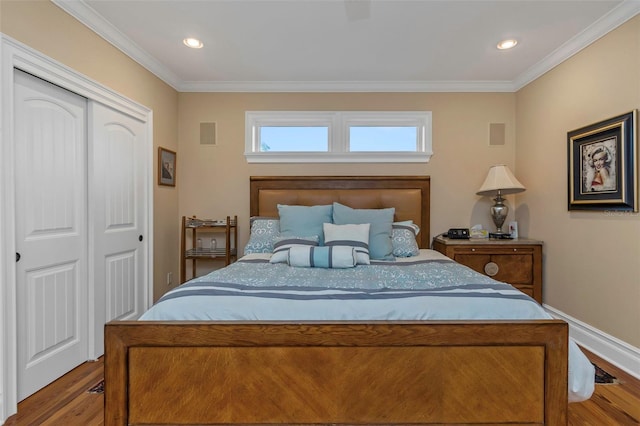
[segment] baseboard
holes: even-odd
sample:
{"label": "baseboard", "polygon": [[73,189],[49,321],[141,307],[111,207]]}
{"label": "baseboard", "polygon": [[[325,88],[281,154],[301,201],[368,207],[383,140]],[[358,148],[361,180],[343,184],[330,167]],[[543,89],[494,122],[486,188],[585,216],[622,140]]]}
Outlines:
{"label": "baseboard", "polygon": [[552,307],[545,304],[544,307],[547,312],[555,318],[566,321],[569,325],[569,333],[571,338],[581,346],[620,368],[636,378],[640,379],[640,349],[633,346],[602,331],[570,316]]}

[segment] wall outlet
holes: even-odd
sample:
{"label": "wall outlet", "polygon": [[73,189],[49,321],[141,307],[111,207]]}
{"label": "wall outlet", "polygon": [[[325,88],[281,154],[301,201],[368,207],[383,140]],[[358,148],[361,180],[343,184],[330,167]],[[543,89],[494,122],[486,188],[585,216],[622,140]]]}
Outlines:
{"label": "wall outlet", "polygon": [[167,285],[170,286],[172,285],[173,281],[173,274],[172,272],[168,272],[167,275]]}

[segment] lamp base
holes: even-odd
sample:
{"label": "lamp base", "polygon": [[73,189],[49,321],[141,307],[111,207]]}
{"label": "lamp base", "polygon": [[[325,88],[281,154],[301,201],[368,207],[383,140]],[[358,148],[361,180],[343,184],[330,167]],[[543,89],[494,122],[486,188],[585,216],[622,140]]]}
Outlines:
{"label": "lamp base", "polygon": [[507,233],[498,232],[494,233],[489,233],[489,238],[500,239],[513,239],[511,235],[512,234]]}

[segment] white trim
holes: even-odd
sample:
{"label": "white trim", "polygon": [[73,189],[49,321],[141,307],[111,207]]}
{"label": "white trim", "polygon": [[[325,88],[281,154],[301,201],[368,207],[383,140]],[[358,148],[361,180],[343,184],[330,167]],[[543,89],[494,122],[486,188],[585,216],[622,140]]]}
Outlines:
{"label": "white trim", "polygon": [[93,9],[93,8],[83,1],[73,0],[50,0],[57,6],[73,17],[118,49],[169,85],[176,89],[180,85],[180,81],[179,77],[163,64],[139,46]]}
{"label": "white trim", "polygon": [[[4,244],[1,242],[5,240],[4,219],[4,197],[5,192],[3,186],[6,180],[3,175],[4,171],[0,172],[0,324],[5,322],[3,307],[5,298],[4,294],[5,284],[4,274],[5,270],[2,260],[5,258]],[[6,375],[4,350],[5,332],[4,327],[0,327],[0,424],[3,424],[5,419],[9,416],[5,416],[4,391],[5,387],[4,378]],[[4,103],[0,101],[0,167],[4,166],[1,159],[5,156],[2,140],[2,135],[4,131],[3,124],[3,109]],[[1,65],[4,60],[4,51],[2,42],[0,40],[0,100],[3,99],[3,86],[4,70]]]}
{"label": "white trim", "polygon": [[147,221],[143,234],[147,240],[146,277],[148,281],[145,290],[145,310],[151,305],[153,294],[153,153],[152,114],[150,109],[127,98],[93,80],[25,45],[0,32],[0,77],[0,91],[2,95],[0,99],[0,155],[0,237],[0,315],[0,424],[10,416],[17,412],[17,338],[16,334],[17,316],[16,308],[15,227],[15,195],[13,133],[13,104],[14,68],[18,68],[72,91],[87,98],[104,104],[144,122],[147,127],[147,149],[148,157],[144,165],[148,182],[145,202],[148,209]]}
{"label": "white trim", "polygon": [[[245,157],[248,163],[418,163],[427,163],[433,154],[432,147],[432,111],[245,111]],[[261,144],[259,128],[263,126],[308,126],[328,128],[327,151],[318,152],[306,151],[285,152],[281,151],[261,152]],[[409,126],[417,129],[414,151],[349,151],[349,127],[358,125],[371,126]]]}
{"label": "white trim", "polygon": [[[7,287],[3,284],[7,282],[4,278],[5,268],[2,261],[5,257],[5,253],[3,241],[5,241],[4,214],[4,197],[5,192],[3,186],[6,180],[2,174],[4,171],[0,172],[0,323],[5,323],[4,310],[5,302],[4,289]],[[5,387],[4,378],[6,375],[4,350],[5,332],[4,327],[0,327],[0,424],[3,424],[5,419],[9,416],[5,416],[4,391]],[[5,155],[2,139],[3,140],[2,136],[4,131],[3,124],[3,111],[4,103],[0,101],[0,167],[4,166],[1,160]],[[0,100],[3,99],[4,75],[4,69],[1,65],[4,60],[4,53],[3,44],[0,40]]]}
{"label": "white trim", "polygon": [[578,344],[620,368],[636,378],[640,380],[640,349],[633,346],[602,331],[566,314],[565,313],[545,304],[544,307],[547,312],[555,318],[563,320],[569,324],[569,331],[571,338],[575,340]]}
{"label": "white trim", "polygon": [[17,412],[17,365],[16,290],[15,285],[8,285],[16,282],[15,257],[11,259],[11,254],[15,252],[15,210],[14,151],[13,143],[4,143],[12,140],[13,116],[13,71],[11,50],[2,39],[2,56],[0,63],[2,78],[0,84],[2,92],[2,115],[0,119],[2,123],[2,132],[0,136],[0,149],[3,154],[0,158],[2,170],[2,184],[0,188],[0,210],[4,220],[0,224],[0,233],[3,237],[0,241],[2,255],[0,259],[1,283],[0,290],[2,302],[0,306],[0,317],[2,321],[2,340],[0,340],[0,352],[2,352],[2,363],[0,373],[0,386],[2,390],[2,412],[0,412],[0,420],[4,420]]}
{"label": "white trim", "polygon": [[82,0],[52,0],[52,2],[165,82],[180,92],[515,92],[566,60],[636,15],[640,12],[640,2],[636,0],[625,0],[582,32],[565,43],[549,55],[511,81],[344,81],[303,81],[299,82],[285,81],[209,81],[202,82],[183,81],[166,66],[140,47]]}
{"label": "white trim", "polygon": [[187,81],[179,84],[178,91],[183,92],[271,92],[369,92],[435,92],[515,92],[513,83],[509,81],[365,81],[241,81],[197,82]]}
{"label": "white trim", "polygon": [[562,45],[533,66],[517,77],[512,83],[513,91],[517,91],[582,50],[590,45],[597,40],[624,23],[639,13],[640,13],[640,1],[636,0],[625,0],[618,6],[614,8],[589,27]]}
{"label": "white trim", "polygon": [[334,153],[300,152],[291,153],[244,153],[248,163],[427,163],[431,157],[431,154],[410,152],[380,152],[358,153]]}
{"label": "white trim", "polygon": [[78,94],[111,107],[142,121],[146,121],[150,109],[131,100],[70,68],[63,64],[37,52],[30,47],[0,32],[4,45],[10,52],[11,69],[18,68]]}

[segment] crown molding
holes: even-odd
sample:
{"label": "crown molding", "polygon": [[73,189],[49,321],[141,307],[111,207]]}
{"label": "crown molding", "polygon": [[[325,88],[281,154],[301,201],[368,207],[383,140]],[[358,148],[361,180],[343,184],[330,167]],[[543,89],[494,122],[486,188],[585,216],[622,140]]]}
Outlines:
{"label": "crown molding", "polygon": [[579,34],[565,43],[542,60],[521,74],[512,81],[341,81],[304,81],[300,82],[288,81],[221,81],[197,82],[183,81],[154,57],[149,54],[116,28],[82,0],[50,0],[55,4],[145,68],[179,92],[516,92],[636,15],[640,12],[640,0],[626,0]]}
{"label": "crown molding", "polygon": [[325,81],[303,81],[299,82],[289,81],[276,81],[272,82],[260,81],[230,81],[226,82],[184,82],[177,89],[182,92],[513,92],[513,84],[508,81]]}
{"label": "crown molding", "polygon": [[180,78],[155,58],[144,50],[105,19],[86,3],[82,0],[50,0],[56,5],[93,31],[108,42],[169,85],[177,90],[181,82]]}
{"label": "crown molding", "polygon": [[562,45],[550,54],[516,78],[513,82],[514,91],[519,90],[528,84],[571,57],[597,40],[635,16],[640,12],[640,0],[626,0],[583,31]]}

